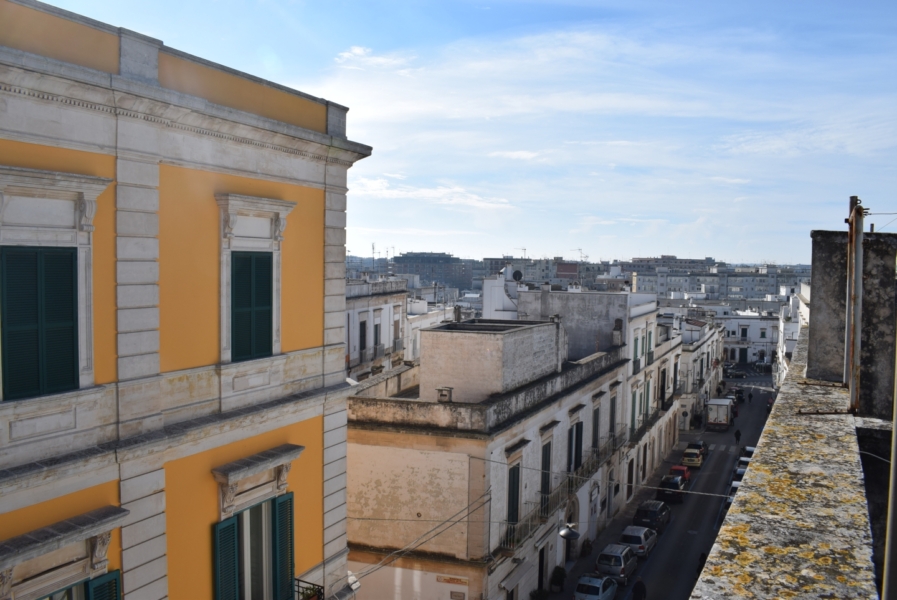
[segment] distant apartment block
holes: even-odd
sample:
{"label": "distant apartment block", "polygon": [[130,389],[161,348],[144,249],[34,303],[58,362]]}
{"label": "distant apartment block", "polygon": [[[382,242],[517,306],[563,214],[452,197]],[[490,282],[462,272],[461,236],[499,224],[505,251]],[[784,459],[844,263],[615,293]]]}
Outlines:
{"label": "distant apartment block", "polygon": [[416,252],[408,252],[396,256],[393,260],[397,272],[405,274],[418,275],[423,283],[436,283],[447,286],[455,287],[461,290],[472,289],[472,263],[446,253]]}

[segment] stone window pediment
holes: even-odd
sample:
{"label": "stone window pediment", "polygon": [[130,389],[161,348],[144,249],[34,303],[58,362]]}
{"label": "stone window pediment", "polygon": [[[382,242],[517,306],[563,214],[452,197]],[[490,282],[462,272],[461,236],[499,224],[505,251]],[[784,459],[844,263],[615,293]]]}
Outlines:
{"label": "stone window pediment", "polygon": [[264,501],[286,493],[288,485],[287,478],[293,461],[301,455],[306,447],[293,444],[284,444],[265,451],[212,469],[212,473],[219,486],[219,499],[220,519],[224,520],[245,509]]}
{"label": "stone window pediment", "polygon": [[108,569],[107,555],[112,530],[121,526],[130,511],[116,506],[106,506],[0,542],[0,599],[12,598],[19,600],[36,600],[70,585],[105,574]]}
{"label": "stone window pediment", "polygon": [[78,364],[78,382],[81,389],[94,385],[92,306],[93,275],[92,264],[93,220],[97,210],[97,198],[112,184],[112,179],[70,173],[0,166],[0,245],[11,246],[76,247],[77,260]]}

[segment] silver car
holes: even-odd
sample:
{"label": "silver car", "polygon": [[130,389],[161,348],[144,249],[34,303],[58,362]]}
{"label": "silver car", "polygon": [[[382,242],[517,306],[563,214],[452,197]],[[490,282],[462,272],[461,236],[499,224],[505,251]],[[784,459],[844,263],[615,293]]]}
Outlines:
{"label": "silver car", "polygon": [[654,530],[645,527],[633,526],[627,526],[623,531],[618,542],[619,544],[628,546],[636,555],[647,558],[656,545],[658,536]]}
{"label": "silver car", "polygon": [[629,579],[634,573],[637,567],[638,561],[635,555],[632,551],[629,546],[620,544],[608,544],[601,552],[596,561],[596,571],[614,579],[625,587],[628,583]]}

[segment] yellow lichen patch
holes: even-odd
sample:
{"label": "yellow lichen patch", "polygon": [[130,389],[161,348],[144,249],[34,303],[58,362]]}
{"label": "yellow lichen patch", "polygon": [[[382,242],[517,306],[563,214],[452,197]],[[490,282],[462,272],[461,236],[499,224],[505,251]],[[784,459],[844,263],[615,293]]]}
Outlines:
{"label": "yellow lichen patch", "polygon": [[750,564],[757,559],[745,551],[736,556],[735,561],[743,567],[745,567]]}
{"label": "yellow lichen patch", "polygon": [[825,556],[823,556],[816,560],[817,564],[824,565],[828,565],[832,564],[832,560],[831,557]]}
{"label": "yellow lichen patch", "polygon": [[797,555],[800,557],[806,559],[810,559],[813,557],[814,553],[811,551],[805,551],[807,552],[802,552]]}
{"label": "yellow lichen patch", "polygon": [[843,583],[847,581],[847,579],[845,576],[841,575],[840,575],[835,578],[840,582]]}
{"label": "yellow lichen patch", "polygon": [[769,554],[775,554],[782,555],[787,554],[787,550],[777,547],[767,546],[762,549]]}
{"label": "yellow lichen patch", "polygon": [[791,575],[787,574],[786,574],[782,576],[786,583],[792,584],[796,584],[797,583],[797,579]]}
{"label": "yellow lichen patch", "polygon": [[822,575],[820,574],[817,574],[813,575],[813,578],[817,580],[823,580],[826,578]]}

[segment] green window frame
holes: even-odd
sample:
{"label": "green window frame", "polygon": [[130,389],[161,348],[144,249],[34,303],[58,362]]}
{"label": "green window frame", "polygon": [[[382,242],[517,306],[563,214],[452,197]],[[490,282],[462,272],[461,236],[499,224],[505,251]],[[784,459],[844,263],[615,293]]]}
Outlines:
{"label": "green window frame", "polygon": [[231,331],[232,351],[231,360],[235,362],[273,356],[273,257],[272,253],[254,252],[233,252],[231,258]]}
{"label": "green window frame", "polygon": [[[270,523],[271,597],[275,600],[293,600],[295,560],[294,537],[294,494],[291,492],[266,501],[269,505],[271,517]],[[243,583],[241,569],[240,545],[241,541],[241,516],[244,511],[213,525],[214,600],[240,600]]]}
{"label": "green window frame", "polygon": [[121,576],[121,572],[116,570],[91,580],[86,583],[86,600],[121,600],[122,593]]}
{"label": "green window frame", "polygon": [[2,333],[3,400],[17,400],[79,389],[78,348],[78,297],[77,248],[4,246],[0,250],[0,326]]}

